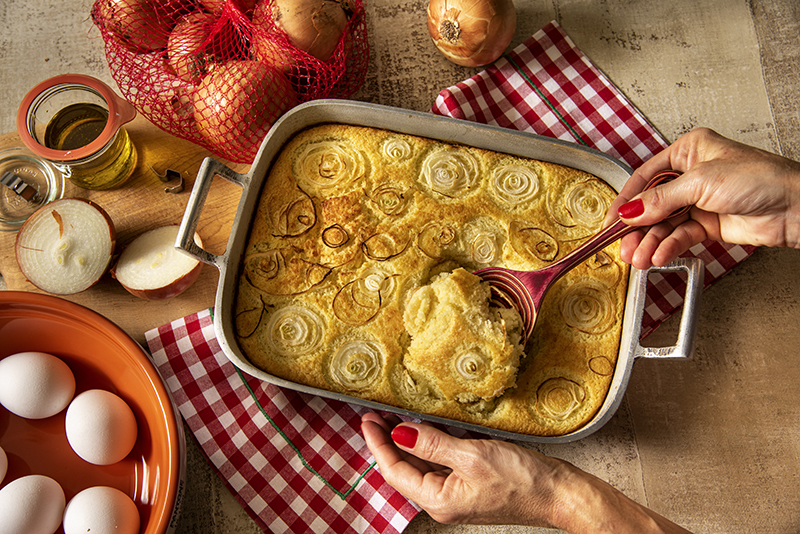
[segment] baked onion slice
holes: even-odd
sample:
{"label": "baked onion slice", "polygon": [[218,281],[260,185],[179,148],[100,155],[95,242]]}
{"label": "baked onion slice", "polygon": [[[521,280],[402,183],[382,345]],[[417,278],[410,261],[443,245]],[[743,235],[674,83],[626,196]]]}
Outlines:
{"label": "baked onion slice", "polygon": [[580,184],[569,191],[565,199],[566,205],[574,220],[579,225],[591,229],[599,228],[603,221],[609,205],[608,200],[601,192],[594,187],[585,186]]}
{"label": "baked onion slice", "polygon": [[579,282],[568,287],[561,297],[560,306],[561,315],[567,325],[572,328],[588,334],[601,334],[607,331],[612,325],[616,316],[614,304],[607,289],[593,282]]}
{"label": "baked onion slice", "polygon": [[386,216],[395,216],[402,213],[408,203],[403,191],[395,186],[390,184],[385,184],[376,188],[369,196],[371,202]]}
{"label": "baked onion slice", "polygon": [[266,200],[266,215],[271,225],[273,234],[277,237],[289,237],[300,236],[312,228],[316,222],[316,209],[313,201],[306,193],[294,186],[273,187],[271,183],[267,190],[272,192]]}
{"label": "baked onion slice", "polygon": [[378,344],[370,341],[362,340],[353,340],[343,343],[330,360],[330,374],[335,383],[346,390],[362,392],[372,388],[379,378],[384,367],[384,356]]}
{"label": "baked onion slice", "polygon": [[411,156],[412,148],[407,140],[396,138],[389,138],[384,143],[382,147],[382,153],[390,161],[397,163],[407,160]]}
{"label": "baked onion slice", "polygon": [[559,250],[559,245],[558,241],[545,231],[539,228],[529,227],[528,223],[520,221],[512,221],[509,226],[509,238],[513,249],[524,258],[530,260],[539,260],[545,262],[551,262],[557,257]]}
{"label": "baked onion slice", "polygon": [[271,314],[267,327],[267,334],[266,339],[267,343],[274,352],[282,356],[296,357],[311,353],[320,346],[325,329],[325,325],[320,315],[308,308],[298,305],[290,305],[279,309]]}
{"label": "baked onion slice", "polygon": [[399,243],[395,237],[386,233],[378,233],[368,238],[362,242],[361,248],[366,257],[374,261],[380,262],[389,260],[401,254],[407,249],[409,242]]}
{"label": "baked onion slice", "polygon": [[457,356],[454,363],[455,370],[459,377],[468,381],[480,380],[486,374],[487,368],[487,357],[475,349],[471,349],[464,352]]}
{"label": "baked onion slice", "polygon": [[338,224],[334,224],[323,230],[321,238],[325,245],[331,248],[338,248],[345,245],[349,240],[349,235],[345,228]]}
{"label": "baked onion slice", "polygon": [[514,206],[527,202],[535,198],[539,190],[539,178],[537,173],[531,168],[519,165],[504,165],[495,169],[492,175],[492,190],[499,199],[508,204]]}
{"label": "baked onion slice", "polygon": [[566,227],[580,226],[588,230],[598,230],[602,224],[611,201],[605,192],[604,184],[596,179],[591,179],[573,184],[564,190],[554,189],[548,197],[548,207],[552,217],[560,225]]}
{"label": "baked onion slice", "polygon": [[362,177],[365,171],[364,159],[361,153],[343,141],[335,140],[321,140],[309,143],[297,157],[295,161],[294,170],[295,175],[299,180],[303,180],[316,187],[327,188],[339,185],[346,185]]}
{"label": "baked onion slice", "polygon": [[477,160],[470,154],[459,148],[447,148],[430,153],[422,164],[421,178],[430,189],[446,197],[455,198],[464,194],[473,188],[477,179],[479,168]]}
{"label": "baked onion slice", "polygon": [[394,276],[378,270],[372,270],[363,274],[353,281],[345,285],[335,296],[332,303],[334,315],[344,323],[354,326],[364,325],[376,316],[384,302],[388,301],[395,288]]}
{"label": "baked onion slice", "polygon": [[498,255],[498,247],[494,236],[490,234],[480,233],[471,241],[471,256],[474,261],[481,264],[489,264],[495,261]]}
{"label": "baked onion slice", "polygon": [[251,254],[244,259],[244,276],[250,284],[268,294],[275,295],[294,295],[304,293],[321,283],[331,271],[331,268],[306,260],[300,256],[300,251],[291,247],[279,249],[275,249],[260,253]]}
{"label": "baked onion slice", "polygon": [[541,384],[537,391],[535,408],[537,412],[543,417],[559,421],[563,421],[567,419],[582,406],[586,398],[586,391],[581,385],[565,378],[552,378]]}
{"label": "baked onion slice", "polygon": [[614,369],[614,365],[609,358],[601,355],[600,356],[596,356],[590,359],[588,364],[591,371],[598,375],[603,376],[609,376],[613,374]]}
{"label": "baked onion slice", "polygon": [[456,232],[452,226],[443,223],[435,222],[431,222],[424,227],[418,235],[416,245],[424,254],[433,259],[440,259],[443,253],[443,249],[450,244],[456,239]]}

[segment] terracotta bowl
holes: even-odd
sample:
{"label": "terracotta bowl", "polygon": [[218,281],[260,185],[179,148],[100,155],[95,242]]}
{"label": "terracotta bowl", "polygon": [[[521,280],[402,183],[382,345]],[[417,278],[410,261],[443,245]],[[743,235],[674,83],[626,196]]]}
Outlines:
{"label": "terracotta bowl", "polygon": [[142,534],[162,534],[174,531],[179,516],[181,499],[185,489],[185,441],[177,410],[158,372],[141,346],[108,319],[86,308],[57,297],[26,292],[0,291],[0,359],[19,352],[38,351],[49,353],[60,358],[69,365],[76,379],[76,395],[85,390],[99,388],[115,393],[128,403],[137,418],[138,438],[132,452],[120,462],[107,466],[97,466],[86,462],[75,454],[67,441],[64,428],[66,410],[47,419],[29,420],[18,417],[0,406],[0,445],[8,455],[8,472],[0,486],[29,473],[50,476],[61,484],[68,502],[78,492],[90,486],[102,485],[116,487],[132,497],[140,513]]}

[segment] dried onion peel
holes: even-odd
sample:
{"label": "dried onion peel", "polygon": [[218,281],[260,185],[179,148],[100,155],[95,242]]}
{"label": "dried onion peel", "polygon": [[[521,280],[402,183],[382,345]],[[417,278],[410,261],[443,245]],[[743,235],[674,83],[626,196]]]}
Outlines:
{"label": "dried onion peel", "polygon": [[516,13],[512,0],[430,0],[427,13],[427,26],[434,43],[440,52],[452,62],[462,66],[471,67],[483,66],[493,62],[503,54],[512,40],[516,27]]}
{"label": "dried onion peel", "polygon": [[17,236],[15,246],[16,259],[21,271],[30,282],[45,292],[62,295],[78,293],[94,285],[107,271],[114,250],[116,236],[114,224],[106,212],[98,205],[85,199],[67,198],[52,202],[39,209],[25,221]]}

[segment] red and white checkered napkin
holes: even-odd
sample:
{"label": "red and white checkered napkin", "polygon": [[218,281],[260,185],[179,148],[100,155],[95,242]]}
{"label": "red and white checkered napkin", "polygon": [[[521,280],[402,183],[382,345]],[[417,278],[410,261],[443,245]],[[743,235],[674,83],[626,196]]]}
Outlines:
{"label": "red and white checkered napkin", "polygon": [[360,409],[355,406],[287,390],[261,381],[239,371],[225,356],[216,339],[210,310],[204,310],[145,333],[154,361],[186,422],[209,462],[234,496],[266,533],[401,533],[419,510],[383,480],[360,433]]}
{"label": "red and white checkered napkin", "polygon": [[[441,92],[431,110],[437,114],[529,132],[573,142],[594,148],[617,158],[635,168],[669,145],[607,77],[579,50],[556,22],[552,22],[491,66],[476,75]],[[650,276],[641,335],[647,335],[682,305],[686,285],[681,275],[672,273],[655,273]],[[755,248],[707,241],[692,248],[685,256],[697,256],[706,263],[705,282],[706,288],[751,255]]]}

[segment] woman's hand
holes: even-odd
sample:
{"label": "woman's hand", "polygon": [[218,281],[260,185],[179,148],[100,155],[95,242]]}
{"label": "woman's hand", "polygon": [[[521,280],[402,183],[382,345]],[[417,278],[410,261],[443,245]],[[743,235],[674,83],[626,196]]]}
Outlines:
{"label": "woman's hand", "polygon": [[386,481],[427,511],[433,519],[444,523],[465,524],[518,524],[551,527],[554,513],[559,505],[555,481],[568,475],[566,464],[505,442],[489,440],[461,440],[427,425],[405,423],[395,427],[399,420],[391,416],[385,419],[375,414],[366,414],[362,419],[362,431]]}
{"label": "woman's hand", "polygon": [[435,521],[458,524],[513,524],[559,528],[570,533],[687,533],[683,529],[629,499],[611,486],[563,461],[503,441],[459,439],[427,425],[400,422],[397,417],[367,413],[362,418],[362,431],[386,481],[425,510]]}
{"label": "woman's hand", "polygon": [[[682,137],[636,170],[611,206],[607,223],[618,215],[630,224],[651,228],[632,232],[622,240],[621,259],[641,269],[665,265],[692,246],[708,238],[735,244],[800,247],[800,163],[727,139],[708,129],[696,129]],[[684,172],[678,179],[648,191],[641,192],[647,183],[659,170],[672,169]],[[688,215],[668,221],[660,222],[675,210],[688,205],[694,206]]]}

